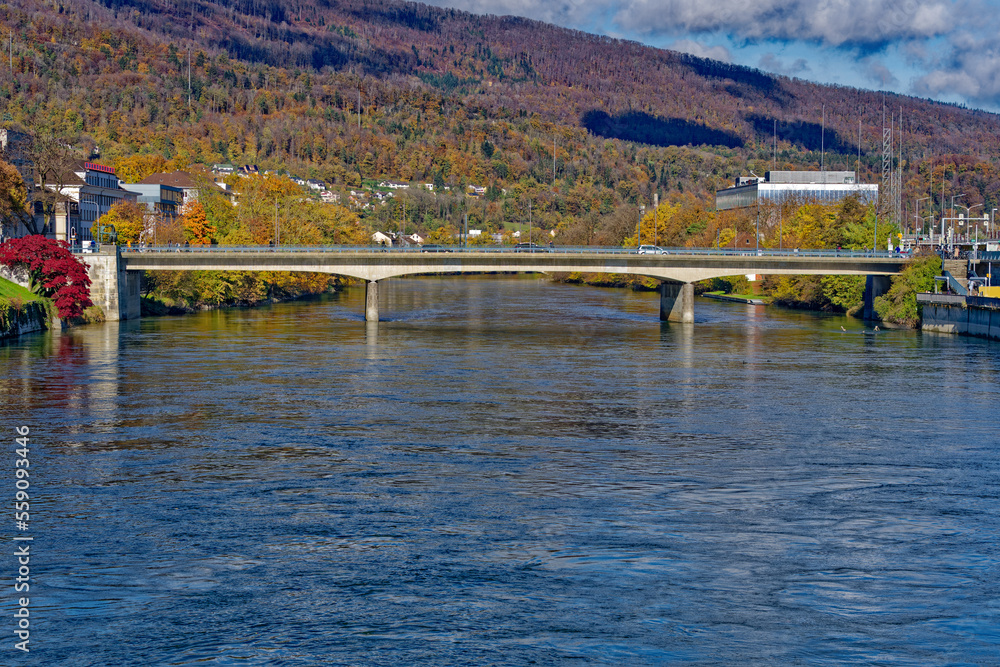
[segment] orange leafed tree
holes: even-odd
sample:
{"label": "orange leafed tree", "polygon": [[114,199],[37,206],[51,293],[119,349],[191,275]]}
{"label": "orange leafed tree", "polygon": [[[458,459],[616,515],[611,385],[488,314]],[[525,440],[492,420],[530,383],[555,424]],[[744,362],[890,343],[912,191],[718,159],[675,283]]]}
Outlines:
{"label": "orange leafed tree", "polygon": [[184,232],[185,239],[193,245],[210,245],[216,232],[216,228],[208,223],[207,217],[204,208],[200,202],[195,201],[188,205],[187,210],[180,221]]}

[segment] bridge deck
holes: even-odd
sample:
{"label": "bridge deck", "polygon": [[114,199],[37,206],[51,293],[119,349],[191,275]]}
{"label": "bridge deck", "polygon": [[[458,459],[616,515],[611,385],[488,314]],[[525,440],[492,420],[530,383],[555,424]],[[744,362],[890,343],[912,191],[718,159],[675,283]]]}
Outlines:
{"label": "bridge deck", "polygon": [[209,247],[132,249],[121,252],[125,270],[228,270],[251,271],[303,271],[336,274],[372,281],[407,275],[443,273],[540,272],[570,272],[631,274],[684,283],[716,277],[743,274],[828,275],[890,275],[898,273],[906,262],[905,256],[887,253],[863,253],[844,251],[741,251],[706,249],[676,249],[664,254],[637,254],[635,250],[590,248],[546,248],[532,252],[517,252],[509,248],[454,248],[441,252],[421,252],[417,249],[391,249],[340,246],[318,247],[241,248],[213,246]]}

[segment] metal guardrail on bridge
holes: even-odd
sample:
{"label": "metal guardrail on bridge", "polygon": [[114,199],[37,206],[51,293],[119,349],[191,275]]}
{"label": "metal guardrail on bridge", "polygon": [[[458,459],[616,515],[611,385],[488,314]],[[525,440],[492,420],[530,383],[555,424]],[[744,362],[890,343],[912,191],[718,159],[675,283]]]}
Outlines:
{"label": "metal guardrail on bridge", "polygon": [[554,253],[561,254],[642,255],[719,256],[812,258],[868,258],[905,259],[910,256],[906,253],[867,250],[807,249],[778,250],[772,249],[692,248],[664,248],[662,253],[641,253],[634,248],[582,246],[542,246],[532,249],[509,246],[442,246],[438,248],[428,248],[419,246],[398,248],[365,245],[294,246],[290,245],[272,246],[204,246],[150,245],[119,248],[123,255],[146,253],[264,253],[274,252],[287,253],[395,253],[399,254],[428,253],[454,253],[545,254]]}

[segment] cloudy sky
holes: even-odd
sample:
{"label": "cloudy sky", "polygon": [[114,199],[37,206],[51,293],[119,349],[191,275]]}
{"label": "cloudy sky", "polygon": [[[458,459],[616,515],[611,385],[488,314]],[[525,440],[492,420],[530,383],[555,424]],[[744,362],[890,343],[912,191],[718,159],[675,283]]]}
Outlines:
{"label": "cloudy sky", "polygon": [[423,0],[431,4],[485,14],[524,16],[566,27],[633,40],[653,46],[672,49],[814,81],[911,94],[996,111],[1000,110],[1000,0],[551,0]]}

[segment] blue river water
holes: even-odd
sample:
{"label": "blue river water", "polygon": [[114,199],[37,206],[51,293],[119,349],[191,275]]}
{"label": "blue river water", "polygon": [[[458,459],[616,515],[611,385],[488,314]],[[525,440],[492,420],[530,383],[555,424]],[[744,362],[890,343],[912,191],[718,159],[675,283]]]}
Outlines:
{"label": "blue river water", "polygon": [[[845,317],[697,300],[695,325],[660,324],[656,295],[555,284],[533,277],[488,276],[393,280],[382,283],[382,323],[365,325],[360,287],[314,301],[102,325],[30,336],[0,346],[3,427],[8,446],[5,501],[0,665],[523,665],[796,664],[1000,665],[1000,344],[976,339],[872,329]],[[16,650],[13,536],[31,534],[30,654]],[[31,427],[31,524],[28,534],[14,530],[14,427]]]}

